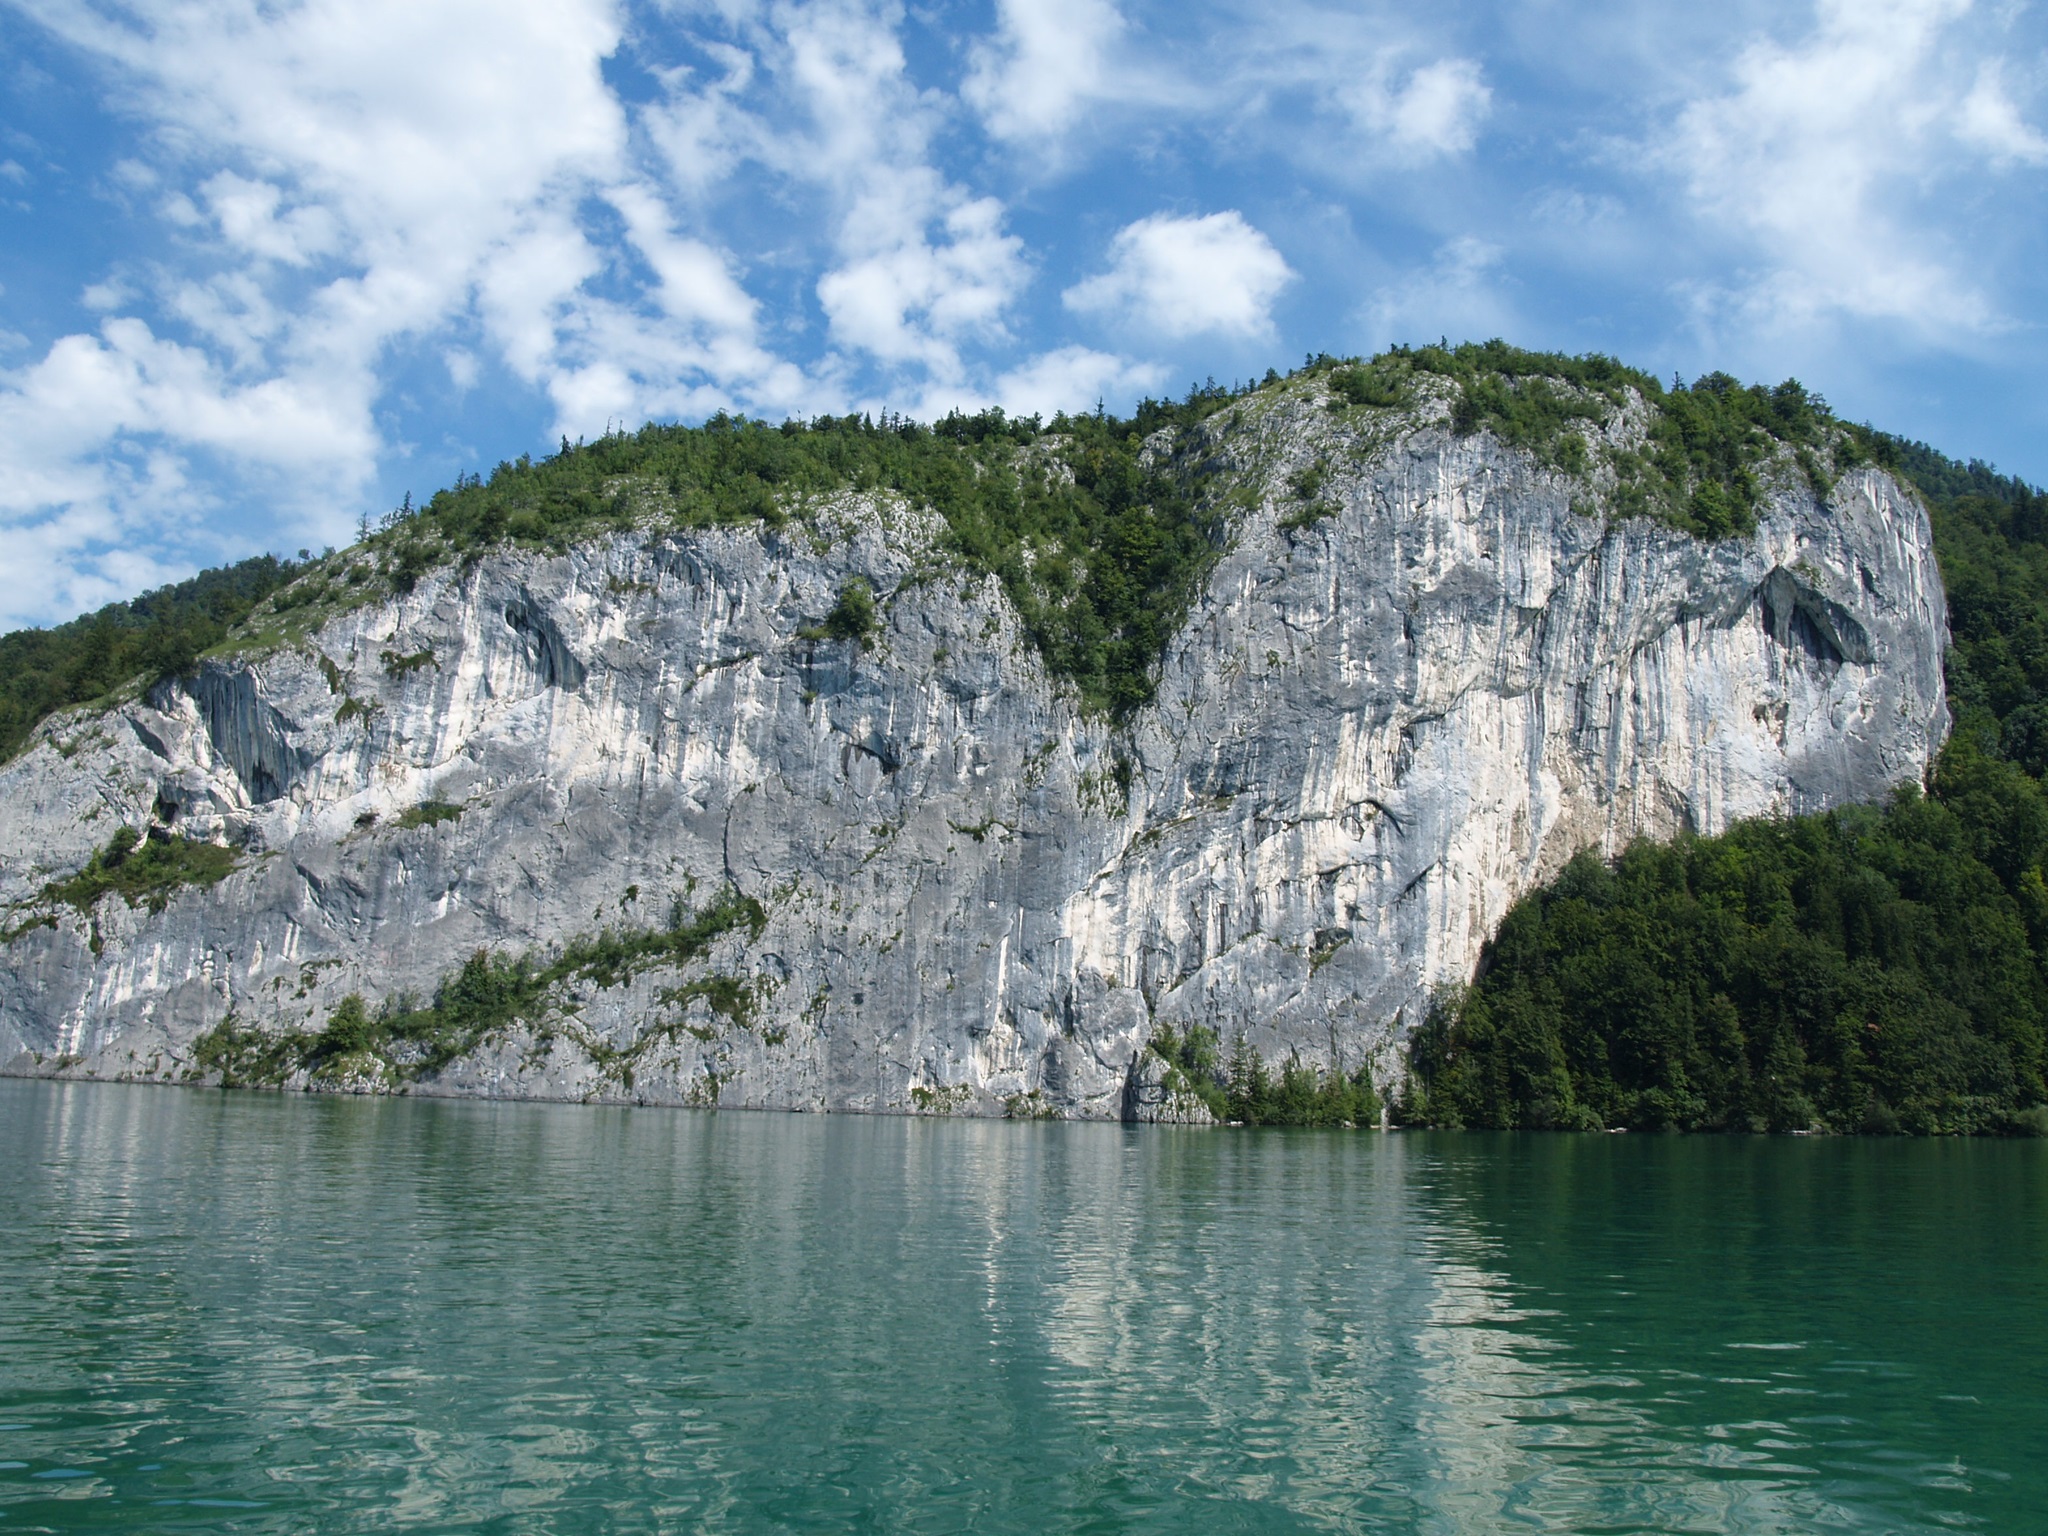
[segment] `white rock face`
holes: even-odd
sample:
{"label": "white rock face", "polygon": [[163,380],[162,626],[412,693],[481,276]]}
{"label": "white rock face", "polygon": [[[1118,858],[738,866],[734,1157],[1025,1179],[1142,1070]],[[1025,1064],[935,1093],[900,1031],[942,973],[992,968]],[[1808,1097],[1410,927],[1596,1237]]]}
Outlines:
{"label": "white rock face", "polygon": [[[1156,700],[1122,730],[1083,715],[1043,666],[996,582],[945,557],[931,516],[849,495],[806,528],[619,536],[555,557],[508,551],[332,621],[315,639],[96,717],[62,716],[0,776],[0,895],[18,926],[0,982],[0,1068],[187,1081],[195,1038],[227,1019],[266,1031],[320,1029],[341,997],[425,997],[474,951],[545,954],[575,934],[647,926],[735,887],[766,913],[687,965],[562,991],[554,1013],[415,1083],[413,1091],[875,1111],[1124,1113],[1141,1049],[1159,1023],[1209,1025],[1268,1054],[1398,1072],[1398,1043],[1438,984],[1464,980],[1509,904],[1579,850],[1879,797],[1922,774],[1944,731],[1945,606],[1923,509],[1883,473],[1857,471],[1823,504],[1782,476],[1754,536],[1707,545],[1643,521],[1610,526],[1571,507],[1577,486],[1483,436],[1462,440],[1424,421],[1385,445],[1348,446],[1308,407],[1222,432],[1212,450],[1265,478],[1334,453],[1324,519],[1289,528],[1284,495],[1246,510],[1164,663]],[[37,899],[44,882],[79,868],[118,826],[173,825],[247,850],[234,875],[152,913],[109,895],[89,917]],[[805,638],[855,575],[879,594],[883,631],[868,645]],[[700,981],[717,975],[746,988],[752,1011],[717,1013]],[[401,813],[433,800],[463,808],[459,819],[402,828]]]}

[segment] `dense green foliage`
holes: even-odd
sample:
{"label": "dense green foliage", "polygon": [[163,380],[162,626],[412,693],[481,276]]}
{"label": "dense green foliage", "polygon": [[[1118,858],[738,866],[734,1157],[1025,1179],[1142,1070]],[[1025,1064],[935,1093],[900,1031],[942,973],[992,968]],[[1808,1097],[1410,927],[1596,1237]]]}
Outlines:
{"label": "dense green foliage", "polygon": [[1445,1000],[1415,1042],[1405,1117],[1437,1124],[2048,1133],[2048,794],[2048,501],[2023,483],[1880,434],[1858,431],[1858,449],[1914,481],[1928,499],[1955,639],[1947,667],[1957,726],[1924,795],[1908,787],[1888,807],[1737,826],[1721,837],[1630,849],[1612,869],[1585,855],[1509,914],[1469,992]]}
{"label": "dense green foliage", "polygon": [[200,653],[224,639],[261,601],[293,579],[300,567],[265,555],[202,574],[50,629],[26,629],[0,636],[0,762],[19,750],[36,724],[58,709],[100,699],[140,675],[155,676],[186,671]]}
{"label": "dense green foliage", "polygon": [[1165,1025],[1153,1038],[1150,1048],[1168,1064],[1170,1088],[1197,1097],[1218,1120],[1249,1125],[1312,1127],[1370,1127],[1379,1123],[1380,1104],[1368,1067],[1362,1066],[1350,1074],[1318,1068],[1291,1054],[1276,1074],[1242,1036],[1238,1037],[1226,1064],[1215,1030],[1193,1024],[1181,1032]]}
{"label": "dense green foliage", "polygon": [[[2012,1129],[2041,1100],[2048,898],[2039,862],[2048,834],[2040,793],[2016,768],[1963,754],[1944,763],[1947,794],[1967,808],[1910,793],[1883,811],[1854,808],[1823,816],[1743,824],[1722,837],[1634,847],[1612,868],[1583,854],[1553,883],[1516,907],[1491,945],[1488,968],[1470,992],[1420,1033],[1414,1058],[1420,1090],[1409,1114],[1443,1123],[1550,1128],[1855,1129],[1961,1132]],[[2022,859],[2022,877],[2010,889],[1999,871]]]}
{"label": "dense green foliage", "polygon": [[871,640],[879,625],[878,612],[872,588],[864,579],[856,578],[841,590],[833,608],[822,624],[804,632],[807,637],[863,644]]}
{"label": "dense green foliage", "polygon": [[402,830],[413,830],[459,819],[462,814],[462,807],[435,800],[429,800],[407,808],[394,819],[394,824]]}
{"label": "dense green foliage", "polygon": [[1617,517],[1652,516],[1700,537],[1718,538],[1753,530],[1759,499],[1758,469],[1769,456],[1788,446],[1816,492],[1829,486],[1828,465],[1843,468],[1860,458],[1855,438],[1840,428],[1826,405],[1793,379],[1772,388],[1745,386],[1724,373],[1710,373],[1689,386],[1664,386],[1654,377],[1597,354],[1576,357],[1530,352],[1497,341],[1393,350],[1370,365],[1382,394],[1394,394],[1400,368],[1454,380],[1459,387],[1452,423],[1462,433],[1485,429],[1558,469],[1583,473],[1594,463],[1589,438],[1635,391],[1652,407],[1645,448],[1628,451],[1600,450],[1617,475],[1610,513]]}
{"label": "dense green foliage", "polygon": [[162,913],[175,891],[189,886],[206,887],[217,883],[231,873],[239,858],[233,849],[185,838],[154,828],[146,838],[134,827],[123,827],[77,874],[44,887],[43,899],[71,906],[88,914],[107,893],[120,894],[130,907],[145,906],[153,913]]}
{"label": "dense green foliage", "polygon": [[1979,464],[1961,465],[1919,444],[1867,433],[1866,448],[1874,460],[1918,484],[1929,504],[1953,641],[1947,664],[1948,689],[1960,730],[2038,778],[2048,771],[2048,495]]}
{"label": "dense green foliage", "polygon": [[[320,1074],[368,1071],[408,1080],[435,1073],[518,1023],[541,1028],[556,1007],[562,987],[582,981],[602,989],[619,988],[650,969],[683,965],[698,958],[720,937],[744,928],[757,939],[767,919],[759,903],[730,890],[694,914],[677,901],[665,927],[609,930],[573,939],[545,962],[532,955],[505,956],[478,949],[423,1005],[399,995],[372,1014],[358,994],[342,999],[319,1032],[271,1033],[226,1020],[195,1043],[195,1060],[202,1069],[219,1074],[225,1086],[281,1082],[298,1071]],[[714,975],[665,992],[661,1001],[682,1006],[701,996],[716,1014],[743,1023],[753,1006],[753,993],[734,978]]]}

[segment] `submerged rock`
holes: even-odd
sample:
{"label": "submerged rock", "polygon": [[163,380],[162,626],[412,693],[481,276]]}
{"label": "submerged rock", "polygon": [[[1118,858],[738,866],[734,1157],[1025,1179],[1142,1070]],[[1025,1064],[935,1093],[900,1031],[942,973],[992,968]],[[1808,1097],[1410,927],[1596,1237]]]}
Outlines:
{"label": "submerged rock", "polygon": [[[310,1087],[847,1110],[997,1113],[1022,1101],[1070,1116],[1178,1118],[1144,1045],[1160,1026],[1204,1025],[1265,1053],[1390,1074],[1434,987],[1464,981],[1509,904],[1580,850],[1873,798],[1921,776],[1944,731],[1945,605],[1923,507],[1885,473],[1857,469],[1821,499],[1794,473],[1768,478],[1755,533],[1716,542],[1598,514],[1598,489],[1424,411],[1366,438],[1312,400],[1281,400],[1220,425],[1209,448],[1238,495],[1225,547],[1162,661],[1155,698],[1120,724],[1086,713],[1026,636],[998,580],[949,555],[936,517],[884,497],[847,493],[781,528],[613,532],[557,555],[508,547],[329,620],[308,643],[221,661],[107,713],[60,716],[0,776],[0,899],[14,904],[0,989],[0,1069],[175,1080],[267,1077]],[[350,994],[388,1015],[421,1007],[476,954],[545,970],[573,937],[612,933],[632,955],[556,965],[545,1000],[447,1042],[394,1038],[369,1065],[352,1039],[308,1048]],[[153,913],[110,896],[79,912],[40,895],[130,824],[242,848],[234,873]],[[642,941],[737,893],[760,915],[666,950]],[[832,638],[822,622],[854,581],[873,590],[878,625],[867,638]],[[1305,509],[1281,487],[1314,463],[1321,501]]]}

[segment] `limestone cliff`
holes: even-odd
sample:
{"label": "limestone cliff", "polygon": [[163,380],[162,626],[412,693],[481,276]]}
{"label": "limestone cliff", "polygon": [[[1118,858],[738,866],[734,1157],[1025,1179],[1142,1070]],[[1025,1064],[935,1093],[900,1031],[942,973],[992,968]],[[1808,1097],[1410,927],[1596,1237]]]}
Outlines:
{"label": "limestone cliff", "polygon": [[[1163,660],[1155,700],[1121,725],[1085,713],[1025,636],[999,582],[948,555],[931,512],[851,491],[781,528],[619,532],[554,555],[509,547],[329,620],[306,644],[252,649],[106,713],[59,716],[0,776],[0,902],[11,903],[0,997],[0,1068],[192,1081],[195,1041],[224,1023],[268,1037],[324,1028],[342,998],[424,998],[477,951],[549,957],[576,935],[642,932],[736,894],[758,906],[660,964],[576,973],[532,1016],[410,1084],[414,1091],[850,1110],[1119,1115],[1152,1080],[1133,1068],[1158,1025],[1201,1023],[1276,1055],[1398,1071],[1394,1047],[1439,984],[1463,980],[1510,902],[1580,849],[1873,797],[1921,775],[1944,730],[1944,599],[1920,503],[1878,470],[1852,471],[1822,500],[1786,461],[1769,473],[1756,532],[1716,542],[1600,514],[1599,483],[1553,471],[1485,434],[1454,435],[1438,400],[1364,433],[1303,388],[1228,413],[1200,444],[1235,497],[1226,545]],[[81,911],[44,894],[126,824],[228,843],[243,855],[226,880],[132,907],[114,894]],[[820,622],[856,577],[876,594],[879,625],[867,639],[829,638]],[[320,1085],[394,1086],[389,1061],[330,1062]],[[1287,490],[1315,467],[1316,501]]]}

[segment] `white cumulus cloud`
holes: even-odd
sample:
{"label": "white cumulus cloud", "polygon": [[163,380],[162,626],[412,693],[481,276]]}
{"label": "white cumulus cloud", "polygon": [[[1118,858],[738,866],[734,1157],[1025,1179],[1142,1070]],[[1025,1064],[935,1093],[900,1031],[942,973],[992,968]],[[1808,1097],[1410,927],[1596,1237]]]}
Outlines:
{"label": "white cumulus cloud", "polygon": [[797,155],[785,156],[785,163],[810,167],[836,201],[836,262],[819,280],[816,290],[835,342],[924,377],[904,377],[905,385],[942,395],[966,383],[961,341],[1002,335],[1004,314],[1029,278],[1021,242],[1004,231],[1004,205],[993,197],[972,197],[932,163],[939,116],[912,84],[892,16],[852,4],[828,4],[799,13],[786,29],[787,73],[814,126]]}
{"label": "white cumulus cloud", "polygon": [[1126,226],[1110,242],[1110,268],[1069,288],[1062,297],[1069,309],[1111,321],[1129,319],[1142,328],[1175,339],[1207,333],[1247,338],[1272,331],[1272,305],[1294,275],[1277,249],[1236,210],[1200,216],[1155,215]]}
{"label": "white cumulus cloud", "polygon": [[1427,342],[1441,336],[1472,338],[1516,334],[1516,316],[1503,291],[1502,249],[1474,236],[1459,236],[1443,244],[1425,264],[1383,287],[1371,300],[1364,315],[1371,350],[1397,343]]}
{"label": "white cumulus cloud", "polygon": [[665,97],[642,117],[675,182],[694,198],[722,179],[763,181],[804,211],[803,247],[823,248],[814,291],[835,353],[813,369],[812,409],[846,400],[842,382],[848,375],[879,371],[876,387],[897,407],[941,411],[979,392],[970,351],[1008,338],[1008,314],[1031,280],[1023,241],[1007,230],[1002,200],[970,190],[940,166],[947,115],[936,95],[913,83],[900,34],[901,7],[853,0],[824,0],[808,6],[734,7],[725,13],[726,35],[702,43],[716,70],[672,74]]}
{"label": "white cumulus cloud", "polygon": [[2048,165],[2048,138],[2024,121],[2019,110],[2007,94],[1996,62],[1982,67],[1973,88],[1962,104],[1957,132],[1965,142],[1986,153],[1996,164]]}
{"label": "white cumulus cloud", "polygon": [[962,88],[962,97],[981,114],[991,133],[1004,140],[1042,142],[1063,133],[1091,100],[1118,92],[1122,84],[1112,77],[1111,49],[1126,28],[1125,20],[1111,0],[999,0],[999,34],[972,49],[972,68]]}
{"label": "white cumulus cloud", "polygon": [[[199,518],[207,479],[270,492],[269,537],[314,544],[345,534],[394,445],[377,424],[394,350],[439,339],[486,350],[554,403],[562,431],[739,401],[797,402],[802,381],[757,342],[755,306],[715,245],[678,232],[632,153],[628,112],[602,75],[624,32],[616,0],[319,0],[262,8],[236,0],[138,0],[99,9],[28,0],[21,8],[109,73],[125,106],[148,119],[143,154],[117,164],[113,179],[154,205],[176,237],[161,260],[132,263],[86,288],[87,304],[111,315],[99,331],[60,338],[41,361],[0,374],[0,465],[14,489],[0,501],[4,524],[93,585],[131,543],[156,543],[171,563],[187,525],[186,558],[219,557]],[[76,408],[66,391],[83,370],[100,382],[90,430],[41,431]],[[474,361],[451,370],[459,388],[477,377]]]}
{"label": "white cumulus cloud", "polygon": [[1415,162],[1470,153],[1477,143],[1481,124],[1491,109],[1492,93],[1476,60],[1449,57],[1418,67],[1397,83],[1389,60],[1380,60],[1360,81],[1339,93],[1362,127],[1385,145],[1396,160]]}
{"label": "white cumulus cloud", "polygon": [[[309,479],[326,495],[346,497],[361,486],[375,444],[360,404],[361,378],[343,374],[240,380],[200,349],[164,339],[138,318],[107,319],[97,334],[68,335],[0,383],[0,525],[6,528],[10,581],[0,585],[0,626],[81,611],[173,576],[192,555],[218,559],[224,546],[204,525],[208,499],[193,486],[189,462],[193,450],[235,461],[249,484],[274,494],[281,510],[301,506]],[[304,515],[279,519],[294,536],[309,529]]]}
{"label": "white cumulus cloud", "polygon": [[1963,78],[1945,47],[1949,30],[1969,9],[1969,0],[1821,0],[1811,32],[1792,44],[1761,38],[1740,52],[1726,87],[1685,106],[1662,153],[1683,178],[1696,211],[1719,229],[1746,234],[1770,264],[1728,303],[1750,324],[1797,325],[1834,313],[1901,322],[1920,331],[1987,331],[2003,323],[1967,259],[1947,249],[1911,205],[1919,186],[1942,173],[1949,148],[1958,138],[1997,159],[2031,161],[2048,151],[2002,93],[1995,72]]}
{"label": "white cumulus cloud", "polygon": [[942,377],[957,377],[961,369],[955,342],[961,335],[997,331],[1002,314],[1023,283],[1022,242],[1002,232],[1002,205],[992,198],[960,203],[927,224],[918,215],[934,212],[945,196],[942,188],[899,186],[912,197],[895,206],[910,217],[882,219],[874,237],[854,244],[856,256],[823,276],[817,290],[836,339],[890,362],[920,362]]}
{"label": "white cumulus cloud", "polygon": [[1165,371],[1156,364],[1141,362],[1079,346],[1068,346],[1035,356],[996,380],[994,400],[1013,415],[1087,412],[1103,400],[1119,400],[1158,388],[1165,380]]}

